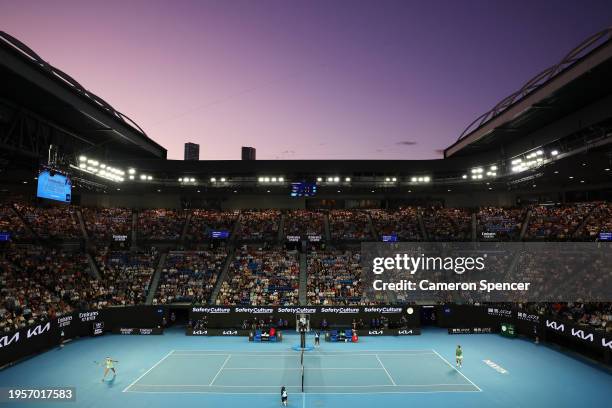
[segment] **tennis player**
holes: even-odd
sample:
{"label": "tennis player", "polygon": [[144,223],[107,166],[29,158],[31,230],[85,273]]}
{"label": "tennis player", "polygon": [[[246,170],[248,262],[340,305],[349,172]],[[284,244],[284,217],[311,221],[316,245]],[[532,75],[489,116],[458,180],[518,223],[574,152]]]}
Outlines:
{"label": "tennis player", "polygon": [[116,375],[116,371],[114,367],[114,363],[118,363],[118,361],[114,360],[110,357],[106,357],[105,361],[104,362],[104,373],[102,381],[103,383],[109,371],[113,371],[113,377],[114,379]]}
{"label": "tennis player", "polygon": [[456,352],[456,363],[457,367],[462,368],[463,354],[462,349],[460,345],[457,345]]}
{"label": "tennis player", "polygon": [[285,386],[282,386],[281,391],[281,402],[283,406],[287,406],[288,402],[288,395]]}
{"label": "tennis player", "polygon": [[314,343],[317,348],[320,346],[320,333],[319,331],[315,331]]}

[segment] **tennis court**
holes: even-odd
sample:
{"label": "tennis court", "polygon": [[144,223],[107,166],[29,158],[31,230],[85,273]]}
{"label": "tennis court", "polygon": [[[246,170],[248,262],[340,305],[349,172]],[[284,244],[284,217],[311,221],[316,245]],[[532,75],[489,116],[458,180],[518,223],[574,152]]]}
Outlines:
{"label": "tennis court", "polygon": [[285,385],[289,392],[304,392],[310,394],[426,393],[449,392],[481,392],[480,388],[434,350],[373,350],[353,352],[324,352],[316,350],[302,353],[288,349],[274,352],[247,352],[215,350],[172,350],[122,391],[132,393],[180,393],[277,394],[280,386]]}

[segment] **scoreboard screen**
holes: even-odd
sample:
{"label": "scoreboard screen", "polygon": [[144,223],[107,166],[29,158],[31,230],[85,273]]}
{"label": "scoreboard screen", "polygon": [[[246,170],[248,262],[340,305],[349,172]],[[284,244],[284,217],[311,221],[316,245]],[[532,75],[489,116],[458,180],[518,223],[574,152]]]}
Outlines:
{"label": "scoreboard screen", "polygon": [[612,232],[600,232],[599,236],[599,240],[602,241],[612,241]]}
{"label": "scoreboard screen", "polygon": [[47,170],[43,170],[38,175],[37,197],[69,203],[71,202],[71,182],[66,176],[58,173],[53,173]]}
{"label": "scoreboard screen", "polygon": [[225,239],[229,238],[230,232],[226,230],[214,230],[210,232],[210,234],[211,238],[216,239]]}
{"label": "scoreboard screen", "polygon": [[291,197],[312,197],[316,195],[317,190],[317,186],[315,183],[301,182],[291,183]]}

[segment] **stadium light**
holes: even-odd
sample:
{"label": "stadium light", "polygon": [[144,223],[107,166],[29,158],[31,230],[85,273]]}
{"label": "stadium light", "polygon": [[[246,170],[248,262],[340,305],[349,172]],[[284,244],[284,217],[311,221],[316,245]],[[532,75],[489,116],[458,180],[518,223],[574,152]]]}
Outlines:
{"label": "stadium light", "polygon": [[215,177],[211,177],[210,180],[210,182],[215,183],[216,182],[216,178]]}
{"label": "stadium light", "polygon": [[317,182],[322,182],[322,177],[317,177],[316,181],[317,179]]}
{"label": "stadium light", "polygon": [[462,179],[467,179],[467,174],[463,174],[462,177]]}
{"label": "stadium light", "polygon": [[87,161],[87,157],[83,155],[79,157],[79,161],[83,162],[86,161]]}
{"label": "stadium light", "polygon": [[153,178],[151,175],[147,175],[147,181],[151,181]]}
{"label": "stadium light", "polygon": [[276,177],[272,177],[271,180],[271,182],[276,182],[277,180],[277,178]]}
{"label": "stadium light", "polygon": [[557,156],[559,154],[558,150],[552,150],[551,153],[552,156]]}
{"label": "stadium light", "polygon": [[129,174],[132,175],[136,173],[136,170],[133,168],[129,168],[128,171]]}
{"label": "stadium light", "polygon": [[184,180],[182,178],[178,178],[178,182],[182,182]]}
{"label": "stadium light", "polygon": [[280,182],[284,182],[284,178],[283,177],[279,177],[278,180]]}
{"label": "stadium light", "polygon": [[264,178],[262,177],[258,177],[258,182],[264,182]]}
{"label": "stadium light", "polygon": [[226,180],[223,176],[220,180],[222,182],[226,182]]}
{"label": "stadium light", "polygon": [[397,180],[396,176],[395,178],[394,176],[391,181],[394,182],[398,181]]}
{"label": "stadium light", "polygon": [[134,175],[129,175],[129,179],[132,180],[134,180]]}
{"label": "stadium light", "polygon": [[335,182],[339,182],[340,180],[340,178],[336,176],[333,181]]}
{"label": "stadium light", "polygon": [[346,177],[345,180],[345,182],[350,182],[351,180],[351,178],[350,177]]}
{"label": "stadium light", "polygon": [[140,177],[141,180],[146,180],[146,175],[145,174],[141,174]]}

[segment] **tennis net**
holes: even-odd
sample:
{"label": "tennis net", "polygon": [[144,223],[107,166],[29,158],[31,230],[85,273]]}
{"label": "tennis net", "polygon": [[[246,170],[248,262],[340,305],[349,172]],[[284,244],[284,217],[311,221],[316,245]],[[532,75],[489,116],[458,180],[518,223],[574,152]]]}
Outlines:
{"label": "tennis net", "polygon": [[304,349],[303,351],[302,349],[300,358],[301,376],[301,392],[304,392],[304,371],[305,373],[304,366]]}

